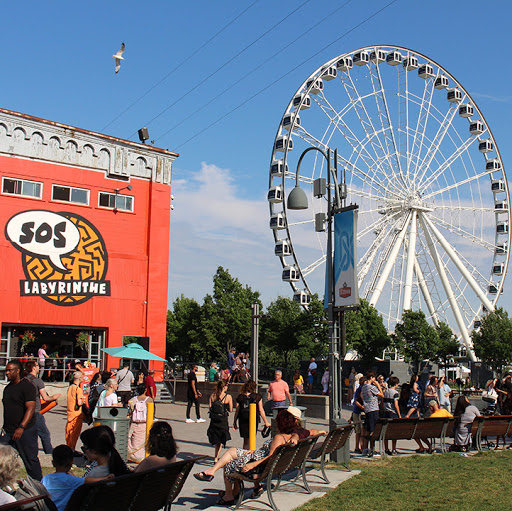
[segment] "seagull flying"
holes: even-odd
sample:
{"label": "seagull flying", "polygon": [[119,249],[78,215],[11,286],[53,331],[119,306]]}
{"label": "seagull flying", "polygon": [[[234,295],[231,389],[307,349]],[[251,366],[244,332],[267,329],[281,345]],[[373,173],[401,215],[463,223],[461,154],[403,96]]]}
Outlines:
{"label": "seagull flying", "polygon": [[123,42],[120,49],[116,54],[112,56],[115,60],[115,72],[116,74],[120,71],[121,60],[125,60],[122,56],[125,50],[125,46],[124,42]]}

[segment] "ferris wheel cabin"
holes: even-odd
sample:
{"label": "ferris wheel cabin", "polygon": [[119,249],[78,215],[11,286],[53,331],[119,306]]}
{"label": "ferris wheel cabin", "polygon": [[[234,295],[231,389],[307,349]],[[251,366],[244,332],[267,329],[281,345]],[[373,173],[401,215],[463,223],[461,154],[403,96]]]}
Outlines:
{"label": "ferris wheel cabin", "polygon": [[293,141],[290,137],[280,136],[282,137],[278,137],[275,144],[275,148],[277,151],[284,152],[287,150],[290,151],[293,149]]}
{"label": "ferris wheel cabin", "polygon": [[503,211],[504,212],[508,211],[508,202],[505,200],[500,200],[495,202],[495,209],[498,213]]}
{"label": "ferris wheel cabin", "polygon": [[357,66],[363,66],[368,64],[369,62],[369,55],[367,51],[362,51],[354,54],[353,59],[353,64]]}
{"label": "ferris wheel cabin", "polygon": [[499,276],[503,275],[504,269],[504,264],[505,263],[501,262],[493,265],[492,272],[495,275],[499,275]]}
{"label": "ferris wheel cabin", "polygon": [[464,118],[468,118],[473,116],[474,114],[474,110],[472,105],[468,104],[464,104],[459,107],[459,116]]}
{"label": "ferris wheel cabin", "polygon": [[271,165],[270,172],[272,177],[280,177],[283,175],[283,171],[286,175],[288,172],[288,165],[285,166],[282,160],[275,160]]}
{"label": "ferris wheel cabin", "polygon": [[488,293],[491,294],[497,294],[498,290],[497,291],[497,286],[493,284],[490,284],[488,287]]}
{"label": "ferris wheel cabin", "polygon": [[478,150],[483,153],[487,153],[492,151],[494,150],[494,146],[492,142],[488,139],[479,142]]}
{"label": "ferris wheel cabin", "polygon": [[503,242],[501,243],[497,243],[496,247],[495,248],[495,254],[498,255],[504,255],[506,254],[508,249],[507,242]]}
{"label": "ferris wheel cabin", "polygon": [[296,290],[293,296],[293,300],[301,305],[309,305],[311,302],[311,298],[310,294],[306,291],[302,290],[298,290],[297,292]]}
{"label": "ferris wheel cabin", "polygon": [[418,75],[420,78],[427,79],[431,78],[435,76],[433,67],[429,64],[422,64],[418,69]]}
{"label": "ferris wheel cabin", "polygon": [[462,101],[462,93],[459,89],[455,88],[451,89],[448,89],[447,95],[447,99],[449,102],[456,103]]}
{"label": "ferris wheel cabin", "polygon": [[269,189],[267,197],[268,201],[272,203],[281,203],[283,200],[283,194],[282,187],[278,185],[279,186],[274,186]]}
{"label": "ferris wheel cabin", "polygon": [[286,282],[295,282],[299,280],[299,273],[296,267],[294,266],[287,266],[283,269],[282,276],[282,280]]}
{"label": "ferris wheel cabin", "polygon": [[281,240],[277,242],[276,242],[274,251],[275,255],[280,257],[287,256],[291,255],[291,246],[288,240]]}
{"label": "ferris wheel cabin", "polygon": [[496,193],[505,191],[505,184],[503,179],[495,179],[491,181],[491,188],[492,192]]}
{"label": "ferris wheel cabin", "polygon": [[469,131],[471,135],[478,136],[482,134],[485,130],[485,126],[483,122],[479,120],[476,121],[472,122],[471,122],[469,127]]}
{"label": "ferris wheel cabin", "polygon": [[419,64],[418,59],[414,56],[407,56],[403,61],[403,66],[406,71],[416,70],[419,66]]}
{"label": "ferris wheel cabin", "polygon": [[310,108],[311,104],[311,99],[309,95],[307,94],[299,94],[294,97],[293,102],[293,107],[295,108],[299,108],[300,110],[304,110]]}
{"label": "ferris wheel cabin", "polygon": [[497,234],[508,234],[509,230],[509,225],[508,221],[498,221],[496,225],[496,230]]}
{"label": "ferris wheel cabin", "polygon": [[501,163],[499,159],[495,158],[496,159],[491,159],[486,162],[486,170],[494,171],[498,171],[501,170]]}
{"label": "ferris wheel cabin", "polygon": [[337,76],[337,71],[336,66],[331,66],[327,68],[326,68],[323,73],[321,78],[324,80],[329,81],[335,79]]}
{"label": "ferris wheel cabin", "polygon": [[273,214],[270,219],[270,228],[273,230],[279,230],[284,229],[286,228],[286,224],[285,219],[283,213],[276,213],[278,214]]}
{"label": "ferris wheel cabin", "polygon": [[403,57],[401,53],[397,51],[392,51],[391,53],[390,51],[386,57],[386,63],[392,66],[396,66],[402,64],[403,60]]}
{"label": "ferris wheel cabin", "polygon": [[347,56],[348,57],[343,57],[337,62],[336,67],[338,71],[341,71],[346,72],[353,68],[353,60],[351,57]]}
{"label": "ferris wheel cabin", "polygon": [[299,115],[291,114],[289,114],[285,116],[284,115],[282,123],[282,127],[288,131],[300,126],[301,121]]}
{"label": "ferris wheel cabin", "polygon": [[449,82],[448,78],[444,75],[439,75],[436,79],[434,83],[434,87],[439,90],[448,88]]}
{"label": "ferris wheel cabin", "polygon": [[317,79],[313,80],[309,80],[306,85],[306,89],[307,88],[309,93],[317,94],[323,91],[324,85],[322,79]]}
{"label": "ferris wheel cabin", "polygon": [[375,50],[370,53],[370,58],[371,62],[375,64],[379,64],[386,61],[386,52],[382,50],[378,49],[379,50]]}

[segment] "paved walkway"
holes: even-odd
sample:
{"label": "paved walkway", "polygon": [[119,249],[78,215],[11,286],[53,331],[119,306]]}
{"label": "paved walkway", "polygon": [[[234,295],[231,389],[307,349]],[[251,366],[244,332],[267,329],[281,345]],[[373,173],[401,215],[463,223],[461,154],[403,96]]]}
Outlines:
{"label": "paved walkway", "polygon": [[[165,420],[172,426],[175,438],[178,444],[179,451],[178,458],[184,458],[203,455],[210,456],[204,459],[194,472],[198,472],[213,464],[214,449],[208,442],[207,436],[208,420],[204,423],[185,423],[185,413],[186,405],[181,403],[173,404],[165,404],[157,403],[156,412],[157,419]],[[213,507],[218,499],[218,491],[223,488],[223,480],[222,471],[218,471],[213,481],[209,483],[198,481],[192,475],[188,478],[182,491],[173,508],[183,511]],[[295,486],[290,486],[290,491],[284,492],[275,499],[281,511],[288,511],[303,504],[309,500],[325,494],[326,488],[323,484],[314,485],[314,493],[310,495],[303,493]],[[66,419],[65,396],[59,400],[59,405],[44,415],[52,435],[52,442],[54,446],[65,443],[65,425]],[[334,482],[327,489],[335,486],[358,472],[331,471],[329,478]],[[414,453],[416,446],[415,442],[399,442],[398,448],[401,453],[408,454]],[[327,421],[308,418],[307,428],[327,429]],[[232,438],[227,447],[242,447],[242,442],[238,432],[231,431]],[[51,456],[40,451],[40,458],[42,466],[51,467]],[[208,419],[207,408],[201,407],[202,418]],[[264,441],[259,433],[256,441],[258,448]],[[343,416],[349,418],[350,412],[344,409]],[[352,435],[351,450],[354,450],[354,435]],[[81,445],[80,440],[77,447],[78,451]],[[195,417],[193,409],[191,417]],[[260,510],[263,505],[259,504]]]}

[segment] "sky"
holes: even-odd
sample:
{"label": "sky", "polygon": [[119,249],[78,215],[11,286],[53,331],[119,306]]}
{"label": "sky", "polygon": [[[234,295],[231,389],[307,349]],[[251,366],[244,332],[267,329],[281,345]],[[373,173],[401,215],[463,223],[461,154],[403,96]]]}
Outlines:
{"label": "sky", "polygon": [[[454,75],[477,102],[493,132],[507,170],[512,151],[508,142],[512,115],[511,68],[507,63],[511,40],[509,22],[512,6],[503,0],[486,3],[470,0],[414,2],[403,0],[376,1],[256,0],[205,2],[140,1],[75,3],[56,0],[49,2],[9,2],[2,6],[4,23],[0,35],[0,107],[126,139],[138,140],[137,130],[145,125],[155,145],[180,153],[173,166],[169,290],[169,305],[182,294],[200,301],[212,290],[212,278],[219,265],[260,294],[266,306],[279,295],[292,297],[291,287],[281,280],[281,264],[275,254],[267,198],[272,147],[284,110],[303,81],[318,67],[337,56],[367,45],[400,45],[427,55]],[[116,76],[112,56],[124,41],[126,49],[120,71]],[[512,292],[506,282],[500,305],[510,306]]]}

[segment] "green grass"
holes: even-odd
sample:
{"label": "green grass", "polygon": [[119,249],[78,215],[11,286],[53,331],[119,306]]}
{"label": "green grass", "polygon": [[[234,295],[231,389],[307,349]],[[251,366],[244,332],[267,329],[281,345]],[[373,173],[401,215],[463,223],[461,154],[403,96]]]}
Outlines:
{"label": "green grass", "polygon": [[352,469],[362,471],[321,498],[313,500],[298,509],[302,511],[339,511],[343,510],[372,511],[429,511],[448,510],[453,511],[486,510],[499,511],[512,509],[512,479],[510,472],[512,461],[512,452],[489,452],[467,457],[455,453],[427,456],[411,456],[351,463]]}

